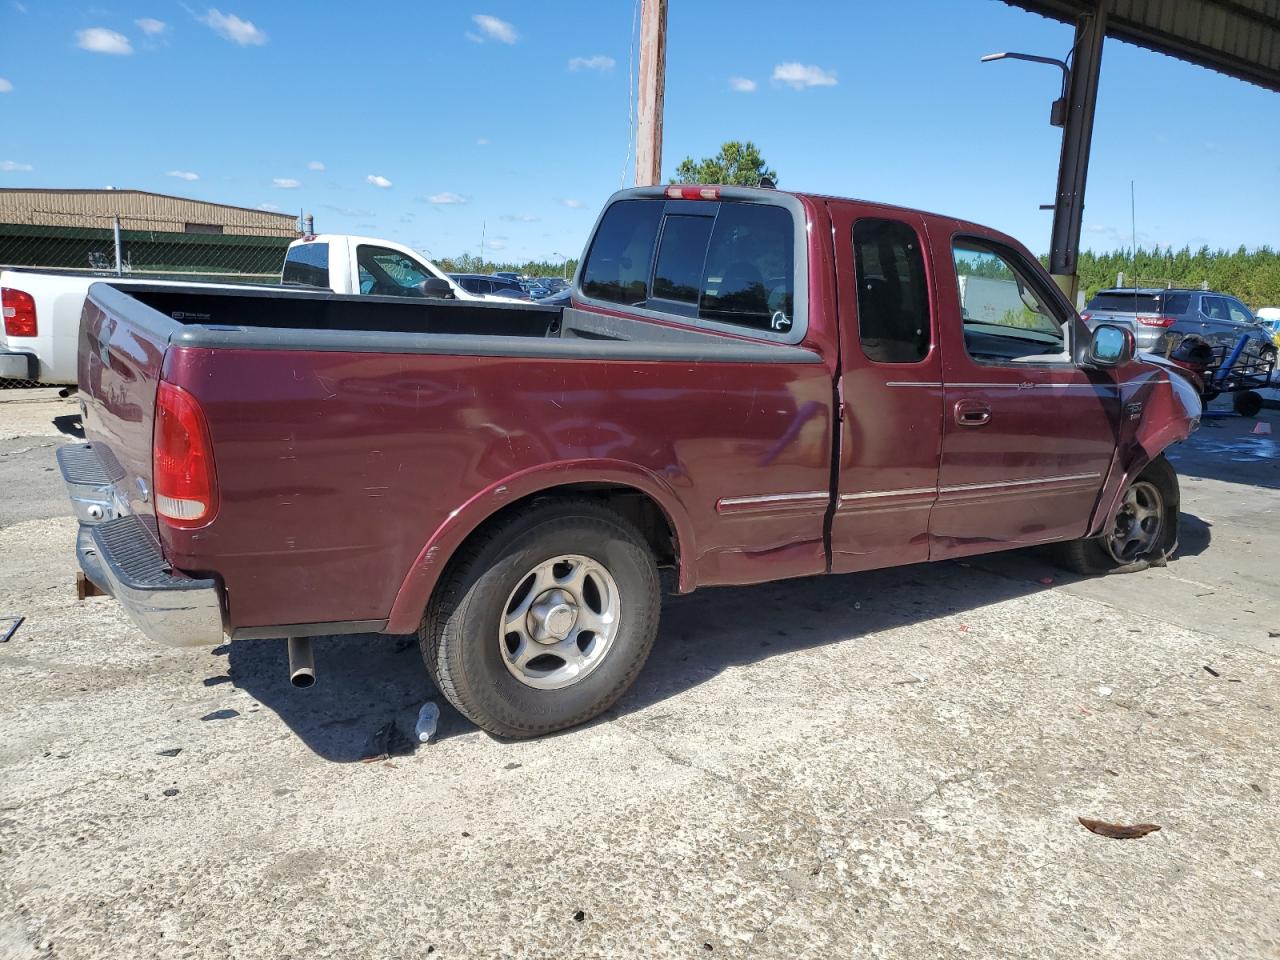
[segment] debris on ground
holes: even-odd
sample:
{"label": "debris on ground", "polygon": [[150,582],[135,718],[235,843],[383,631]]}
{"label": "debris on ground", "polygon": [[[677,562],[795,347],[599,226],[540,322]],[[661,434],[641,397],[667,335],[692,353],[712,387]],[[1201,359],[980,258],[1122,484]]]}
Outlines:
{"label": "debris on ground", "polygon": [[1055,581],[1054,577],[1048,576],[1043,577],[1039,578],[1039,582],[1043,585],[1052,585]]}
{"label": "debris on ground", "polygon": [[1087,829],[1098,835],[1113,839],[1137,839],[1162,829],[1159,825],[1149,824],[1121,825],[1082,817],[1078,817],[1078,822]]}
{"label": "debris on ground", "polygon": [[25,618],[21,616],[13,617],[0,617],[0,643],[9,641],[23,622]]}
{"label": "debris on ground", "polygon": [[1099,696],[1106,697],[1110,696],[1113,691],[1111,687],[1103,685],[1100,685],[1095,689]]}
{"label": "debris on ground", "polygon": [[439,705],[433,701],[426,701],[420,710],[415,727],[415,733],[419,743],[430,743],[436,735],[440,712]]}
{"label": "debris on ground", "polygon": [[1208,665],[1204,665],[1203,668],[1208,674],[1215,678],[1220,677],[1220,673]]}
{"label": "debris on ground", "polygon": [[178,747],[168,748],[157,751],[158,756],[173,758],[182,752],[182,748]]}
{"label": "debris on ground", "polygon": [[168,788],[163,791],[163,795],[167,797],[173,797],[179,794],[179,789],[175,788]]}
{"label": "debris on ground", "polygon": [[362,762],[370,763],[389,759],[393,756],[402,756],[412,754],[414,750],[414,744],[398,727],[394,720],[390,720],[373,733],[367,742]]}
{"label": "debris on ground", "polygon": [[240,716],[239,712],[233,709],[220,709],[212,712],[201,717],[201,721],[212,721],[228,719]]}

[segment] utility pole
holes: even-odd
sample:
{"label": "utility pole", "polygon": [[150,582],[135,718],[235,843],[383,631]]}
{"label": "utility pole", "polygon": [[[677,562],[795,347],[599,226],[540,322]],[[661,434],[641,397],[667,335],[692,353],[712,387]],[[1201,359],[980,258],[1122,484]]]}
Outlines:
{"label": "utility pole", "polygon": [[661,181],[663,112],[665,78],[667,0],[643,0],[641,15],[638,98],[638,113],[635,178],[637,186],[658,185]]}

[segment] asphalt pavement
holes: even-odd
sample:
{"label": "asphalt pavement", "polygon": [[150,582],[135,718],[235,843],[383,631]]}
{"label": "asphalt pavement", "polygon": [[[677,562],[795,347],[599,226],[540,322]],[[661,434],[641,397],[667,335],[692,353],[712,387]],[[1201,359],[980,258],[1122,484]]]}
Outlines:
{"label": "asphalt pavement", "polygon": [[[1280,956],[1280,415],[1269,409],[1258,422],[1216,414],[1174,456],[1184,492],[1182,551],[1168,567],[1089,581],[1053,568],[1035,551],[668,598],[654,655],[633,690],[598,723],[534,742],[499,742],[445,708],[438,742],[368,763],[390,745],[387,724],[406,734],[432,689],[410,638],[359,636],[317,640],[318,685],[307,691],[288,686],[283,642],[250,640],[203,651],[169,651],[145,641],[110,599],[75,600],[74,526],[53,461],[56,445],[73,439],[75,406],[47,391],[0,392],[0,614],[26,617],[0,659],[0,960],[36,958],[689,957],[1259,958]],[[1161,828],[1139,839],[1111,839],[1084,828],[1077,818]]]}

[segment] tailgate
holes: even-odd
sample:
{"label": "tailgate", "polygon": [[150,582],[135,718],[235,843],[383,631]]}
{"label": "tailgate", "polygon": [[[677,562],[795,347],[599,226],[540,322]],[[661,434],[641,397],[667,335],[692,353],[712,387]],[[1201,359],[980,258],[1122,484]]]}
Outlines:
{"label": "tailgate", "polygon": [[84,432],[116,489],[117,501],[127,506],[127,512],[150,517],[155,513],[150,494],[152,479],[152,432],[157,387],[173,321],[110,286],[94,283],[85,299],[79,333],[78,376]]}

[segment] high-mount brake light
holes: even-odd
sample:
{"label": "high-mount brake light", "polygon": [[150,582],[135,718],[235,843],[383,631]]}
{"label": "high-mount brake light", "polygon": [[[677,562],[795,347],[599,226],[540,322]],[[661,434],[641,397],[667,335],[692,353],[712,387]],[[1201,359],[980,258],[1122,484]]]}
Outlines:
{"label": "high-mount brake light", "polygon": [[186,529],[204,526],[217,514],[219,496],[211,440],[204,414],[195,398],[181,387],[161,380],[157,391],[153,437],[153,482],[157,515],[172,526]]}
{"label": "high-mount brake light", "polygon": [[666,190],[666,196],[671,199],[701,200],[720,200],[720,187],[671,185]]}

